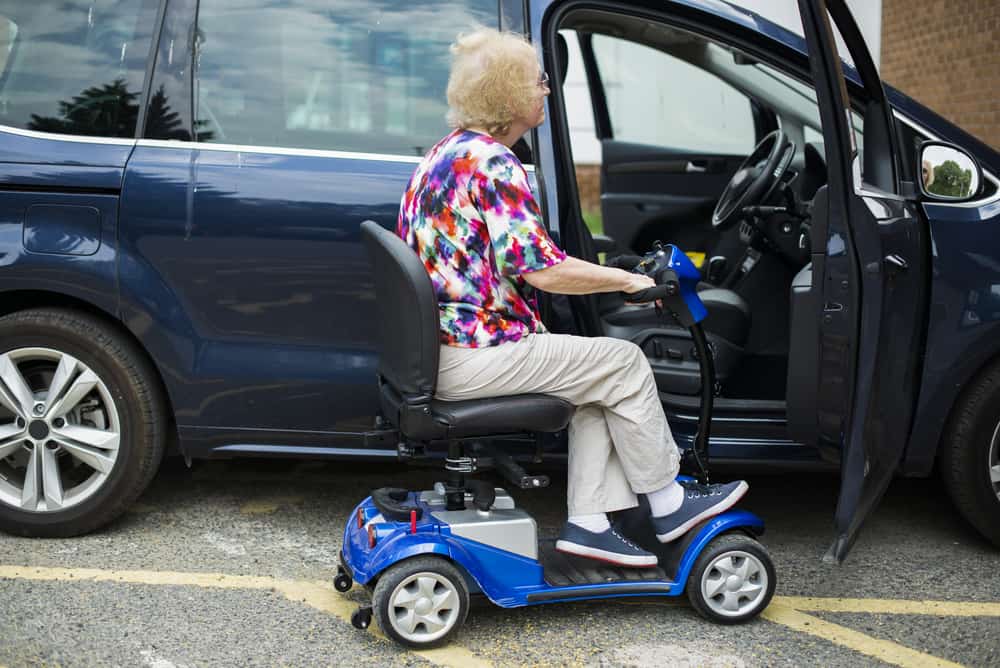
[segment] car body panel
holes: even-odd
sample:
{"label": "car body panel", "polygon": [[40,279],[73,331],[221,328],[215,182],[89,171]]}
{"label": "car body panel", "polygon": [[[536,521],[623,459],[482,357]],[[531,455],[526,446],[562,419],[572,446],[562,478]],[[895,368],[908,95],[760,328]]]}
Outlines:
{"label": "car body panel", "polygon": [[372,427],[377,402],[373,291],[370,267],[360,242],[358,222],[370,218],[391,229],[395,225],[399,197],[413,167],[412,163],[141,145],[129,163],[123,191],[121,236],[122,244],[123,319],[132,330],[146,329],[147,347],[164,372],[179,428],[191,436],[235,443],[280,443],[292,435],[292,443],[310,443],[307,433],[321,439],[354,438]]}

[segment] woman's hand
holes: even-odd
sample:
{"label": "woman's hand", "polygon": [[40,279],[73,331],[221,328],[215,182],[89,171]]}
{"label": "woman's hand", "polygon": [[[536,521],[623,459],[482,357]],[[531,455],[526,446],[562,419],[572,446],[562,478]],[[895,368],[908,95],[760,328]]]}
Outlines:
{"label": "woman's hand", "polygon": [[622,292],[629,294],[635,293],[655,286],[655,282],[651,277],[641,274],[628,273],[628,284]]}

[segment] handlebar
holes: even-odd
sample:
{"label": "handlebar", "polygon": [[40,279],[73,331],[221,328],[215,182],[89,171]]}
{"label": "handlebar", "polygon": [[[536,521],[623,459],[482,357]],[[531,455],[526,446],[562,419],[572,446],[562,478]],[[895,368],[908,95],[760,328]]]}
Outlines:
{"label": "handlebar", "polygon": [[632,293],[622,293],[625,300],[631,303],[647,303],[660,300],[677,295],[680,288],[675,281],[665,283]]}

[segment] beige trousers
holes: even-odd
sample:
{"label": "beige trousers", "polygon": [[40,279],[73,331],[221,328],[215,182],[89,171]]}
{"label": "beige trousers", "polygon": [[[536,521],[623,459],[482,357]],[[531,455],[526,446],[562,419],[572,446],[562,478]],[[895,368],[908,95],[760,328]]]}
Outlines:
{"label": "beige trousers", "polygon": [[518,341],[485,348],[441,347],[436,397],[452,401],[531,393],[548,394],[565,400],[577,407],[569,426],[568,507],[569,516],[619,510],[637,506],[636,494],[658,490],[673,481],[679,468],[679,453],[660,403],[651,367],[639,347],[628,341],[606,337],[589,338],[558,334],[531,334]]}

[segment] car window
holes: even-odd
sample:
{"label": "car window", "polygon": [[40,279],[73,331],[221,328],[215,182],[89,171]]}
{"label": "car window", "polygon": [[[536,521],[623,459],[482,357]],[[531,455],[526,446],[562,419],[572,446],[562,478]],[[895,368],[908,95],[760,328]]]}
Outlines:
{"label": "car window", "polygon": [[336,150],[420,156],[447,132],[445,91],[450,67],[449,45],[460,31],[498,23],[496,0],[385,0],[378,2],[291,0],[275,4],[272,0],[200,0],[198,11],[195,82],[196,138],[202,142]]}
{"label": "car window", "polygon": [[717,77],[665,52],[619,38],[595,34],[592,41],[595,56],[604,86],[613,135],[616,140],[656,145],[690,152],[748,155],[756,143],[755,127],[749,98]]}
{"label": "car window", "polygon": [[0,124],[25,129],[76,135],[116,137],[133,137],[157,7],[159,0],[74,0],[48,1],[0,0]]}
{"label": "car window", "polygon": [[0,15],[0,78],[6,74],[8,61],[17,35],[17,24],[6,16]]}

